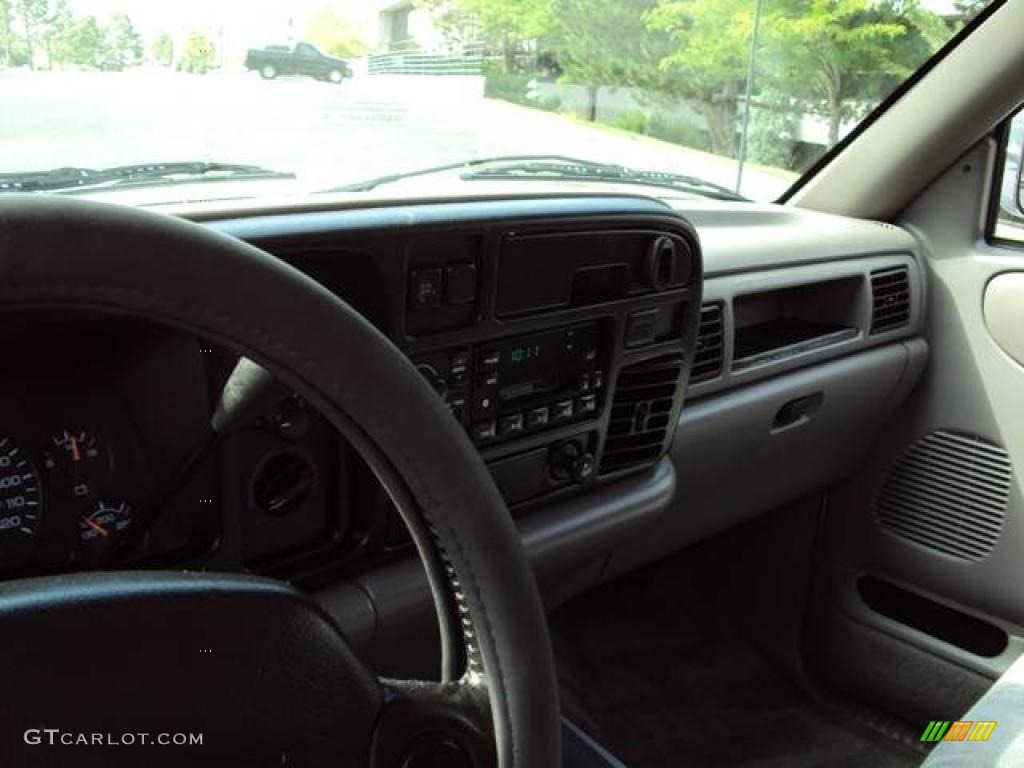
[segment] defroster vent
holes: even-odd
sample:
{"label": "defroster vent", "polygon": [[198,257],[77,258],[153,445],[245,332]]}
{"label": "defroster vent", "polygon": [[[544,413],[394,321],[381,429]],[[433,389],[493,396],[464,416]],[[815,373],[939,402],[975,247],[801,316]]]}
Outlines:
{"label": "defroster vent", "polygon": [[873,299],[871,333],[875,334],[893,330],[906,326],[909,322],[910,314],[910,300],[909,271],[906,266],[872,271],[871,276],[872,295]]}
{"label": "defroster vent", "polygon": [[611,418],[600,467],[602,474],[653,462],[661,456],[670,432],[671,420],[683,370],[683,358],[677,354],[625,367],[620,372],[612,405]]}
{"label": "defroster vent", "polygon": [[702,306],[700,316],[694,359],[690,374],[690,384],[696,384],[714,379],[721,375],[723,362],[724,340],[723,310],[721,303],[710,303]]}

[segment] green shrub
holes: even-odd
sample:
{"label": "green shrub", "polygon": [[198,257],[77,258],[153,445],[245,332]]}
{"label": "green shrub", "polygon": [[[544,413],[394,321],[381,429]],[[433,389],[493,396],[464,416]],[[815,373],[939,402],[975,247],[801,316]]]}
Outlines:
{"label": "green shrub", "polygon": [[649,121],[648,115],[644,112],[639,110],[628,110],[620,113],[615,119],[612,125],[617,128],[639,134],[644,134],[648,133]]}
{"label": "green shrub", "polygon": [[798,106],[790,102],[786,95],[769,90],[760,95],[762,99],[775,108],[755,107],[751,110],[747,141],[747,159],[752,162],[791,170],[795,168],[798,160],[795,150],[798,143],[799,121]]}
{"label": "green shrub", "polygon": [[551,112],[560,112],[562,108],[562,101],[557,97],[552,96],[533,100],[528,100],[526,104],[540,110]]}
{"label": "green shrub", "polygon": [[688,122],[676,119],[663,113],[654,113],[649,120],[647,133],[654,138],[692,148],[704,151],[710,151],[710,141],[706,130],[700,129]]}
{"label": "green shrub", "polygon": [[485,76],[485,97],[502,99],[520,104],[529,104],[530,102],[527,96],[528,86],[533,77],[529,74],[517,73],[507,73],[495,67],[487,67],[484,72]]}

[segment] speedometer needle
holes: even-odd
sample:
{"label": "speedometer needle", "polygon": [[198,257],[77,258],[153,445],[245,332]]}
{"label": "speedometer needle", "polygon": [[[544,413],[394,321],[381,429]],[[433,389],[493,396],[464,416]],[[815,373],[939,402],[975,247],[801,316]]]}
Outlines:
{"label": "speedometer needle", "polygon": [[87,517],[82,518],[85,523],[100,535],[104,537],[109,537],[109,532],[99,524]]}
{"label": "speedometer needle", "polygon": [[73,435],[71,438],[71,454],[73,462],[77,463],[80,459],[80,453],[78,447],[77,440]]}

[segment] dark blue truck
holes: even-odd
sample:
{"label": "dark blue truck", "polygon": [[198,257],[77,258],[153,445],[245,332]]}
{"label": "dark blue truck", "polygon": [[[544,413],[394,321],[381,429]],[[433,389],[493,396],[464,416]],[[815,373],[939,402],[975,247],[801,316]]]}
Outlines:
{"label": "dark blue truck", "polygon": [[264,79],[273,79],[280,75],[300,75],[339,84],[347,77],[351,77],[351,68],[345,60],[324,54],[313,44],[306,42],[298,42],[294,46],[280,45],[269,45],[261,49],[249,49],[244,63],[247,69],[258,71]]}

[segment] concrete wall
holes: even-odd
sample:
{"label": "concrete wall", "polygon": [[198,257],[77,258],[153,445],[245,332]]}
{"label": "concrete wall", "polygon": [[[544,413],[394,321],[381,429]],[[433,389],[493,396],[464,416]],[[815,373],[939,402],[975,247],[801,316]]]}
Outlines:
{"label": "concrete wall", "polygon": [[[688,123],[697,128],[704,128],[704,120],[696,111],[685,105],[669,108],[643,100],[641,91],[631,88],[616,88],[601,86],[597,92],[597,119],[603,122],[613,123],[623,114],[633,112],[655,113],[663,114],[672,119]],[[562,111],[570,111],[582,117],[587,116],[590,103],[590,94],[587,86],[537,81],[532,90],[538,102],[556,99],[560,102]]]}
{"label": "concrete wall", "polygon": [[[648,115],[659,114],[674,122],[686,124],[697,130],[706,130],[706,122],[700,113],[684,104],[671,108],[657,102],[645,100],[641,91],[631,88],[614,88],[601,86],[598,90],[597,101],[597,119],[613,125],[622,114],[633,112],[642,112]],[[587,116],[590,100],[588,88],[581,85],[537,81],[532,90],[538,102],[556,99],[560,101],[562,110],[572,112],[582,117]],[[822,116],[804,113],[800,118],[797,135],[800,140],[808,143],[826,145],[828,137],[828,122]],[[856,120],[843,123],[840,136],[844,136],[857,124]]]}

